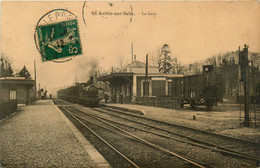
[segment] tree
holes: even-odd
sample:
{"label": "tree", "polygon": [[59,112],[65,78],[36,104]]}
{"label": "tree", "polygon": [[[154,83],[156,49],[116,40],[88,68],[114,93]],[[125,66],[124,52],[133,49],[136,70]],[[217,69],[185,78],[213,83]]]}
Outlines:
{"label": "tree", "polygon": [[200,62],[196,62],[192,64],[189,64],[187,69],[188,71],[189,76],[191,74],[200,74],[201,73],[202,65]]}
{"label": "tree", "polygon": [[205,63],[209,65],[213,65],[215,68],[217,65],[217,60],[218,60],[216,56],[212,56],[214,57],[211,57],[205,60],[207,61]]}
{"label": "tree", "polygon": [[19,73],[20,77],[25,77],[25,79],[31,79],[31,75],[27,69],[25,65]]}
{"label": "tree", "polygon": [[11,63],[7,57],[5,57],[2,53],[0,60],[0,72],[1,70],[0,75],[2,77],[9,77],[14,76],[13,73],[13,71]]}
{"label": "tree", "polygon": [[159,72],[164,73],[169,73],[172,69],[172,63],[171,54],[171,50],[168,44],[164,44],[162,48],[161,49],[161,50],[158,63],[159,67]]}
{"label": "tree", "polygon": [[250,59],[252,62],[252,66],[257,69],[259,69],[260,65],[260,53],[256,53],[252,52],[252,54],[250,51],[249,55]]}
{"label": "tree", "polygon": [[186,67],[183,65],[179,63],[177,64],[176,65],[176,72],[174,73],[180,74],[184,74],[186,70]]}
{"label": "tree", "polygon": [[129,63],[129,60],[122,56],[120,56],[118,60],[118,64],[119,64],[120,71],[122,71],[125,66]]}

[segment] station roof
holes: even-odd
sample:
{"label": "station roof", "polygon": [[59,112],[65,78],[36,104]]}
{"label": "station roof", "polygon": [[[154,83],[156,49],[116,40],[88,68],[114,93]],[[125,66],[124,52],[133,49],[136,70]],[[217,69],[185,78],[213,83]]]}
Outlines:
{"label": "station roof", "polygon": [[103,81],[103,82],[107,81],[111,83],[116,82],[120,82],[120,83],[124,81],[129,82],[131,82],[132,78],[134,73],[132,72],[116,72],[118,73],[113,73],[105,75],[102,76],[98,78],[99,81]]}
{"label": "station roof", "polygon": [[[126,66],[125,68],[145,68],[146,66],[146,64],[142,62],[138,61],[135,61],[131,63]],[[150,66],[150,68],[154,66],[148,65],[149,68]]]}
{"label": "station roof", "polygon": [[31,87],[35,85],[35,81],[33,80],[29,80],[22,77],[1,77],[0,80],[0,85],[4,84],[5,85],[26,85]]}

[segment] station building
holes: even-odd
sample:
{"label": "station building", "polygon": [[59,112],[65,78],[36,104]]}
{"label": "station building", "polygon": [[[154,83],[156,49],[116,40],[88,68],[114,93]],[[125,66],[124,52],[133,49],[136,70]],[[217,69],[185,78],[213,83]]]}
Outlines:
{"label": "station building", "polygon": [[35,94],[35,81],[26,79],[23,77],[1,77],[0,80],[0,101],[6,101],[13,100],[17,100],[17,104],[26,104],[31,103],[34,99],[36,95]]}
{"label": "station building", "polygon": [[99,77],[98,80],[109,84],[110,88],[110,96],[116,96],[118,101],[120,94],[123,94],[123,98],[125,103],[134,103],[137,97],[145,97],[143,96],[149,97],[164,96],[172,94],[172,78],[177,77],[181,77],[184,75],[178,74],[165,74],[159,73],[158,67],[148,66],[148,78],[147,82],[149,93],[145,93],[145,84],[146,80],[145,75],[145,70],[146,64],[139,61],[135,61],[123,68],[121,71],[117,72],[113,71],[109,74],[104,75]]}

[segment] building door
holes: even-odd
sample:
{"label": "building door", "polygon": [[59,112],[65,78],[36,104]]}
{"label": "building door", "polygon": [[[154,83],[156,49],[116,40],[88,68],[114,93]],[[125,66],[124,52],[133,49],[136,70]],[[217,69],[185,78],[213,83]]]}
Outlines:
{"label": "building door", "polygon": [[16,90],[10,90],[10,100],[16,100]]}
{"label": "building door", "polygon": [[165,90],[166,85],[164,80],[153,80],[152,83],[152,96],[162,96],[166,95]]}
{"label": "building door", "polygon": [[149,96],[149,82],[143,82],[143,96]]}

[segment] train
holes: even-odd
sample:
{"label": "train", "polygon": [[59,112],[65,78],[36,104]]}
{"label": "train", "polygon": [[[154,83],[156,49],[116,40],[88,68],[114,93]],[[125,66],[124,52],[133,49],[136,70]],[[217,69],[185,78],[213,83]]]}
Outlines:
{"label": "train", "polygon": [[77,83],[73,86],[63,89],[57,91],[57,96],[62,99],[87,106],[88,107],[98,107],[100,104],[100,99],[99,95],[100,89],[95,86],[93,82],[93,77],[90,77],[90,80],[86,83]]}
{"label": "train", "polygon": [[210,110],[213,106],[217,106],[218,102],[223,101],[223,90],[224,92],[223,78],[222,74],[219,73],[215,71],[213,65],[204,65],[203,68],[203,73],[201,74],[193,75],[189,75],[179,78],[173,78],[172,81],[172,95],[175,99],[180,101],[181,108],[182,107],[184,107],[184,104],[190,104],[191,108],[194,109],[198,106],[202,106],[202,105],[206,106],[207,110]]}

